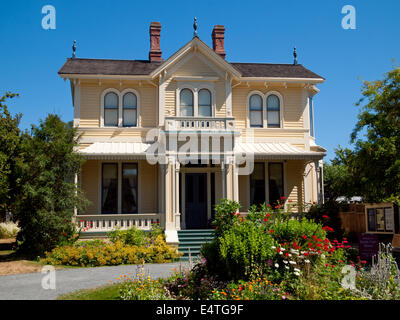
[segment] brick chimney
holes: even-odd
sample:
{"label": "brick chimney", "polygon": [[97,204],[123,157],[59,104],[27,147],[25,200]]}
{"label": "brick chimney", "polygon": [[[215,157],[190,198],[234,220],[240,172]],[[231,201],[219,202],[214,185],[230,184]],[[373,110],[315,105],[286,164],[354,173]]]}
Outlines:
{"label": "brick chimney", "polygon": [[151,62],[154,61],[162,61],[161,57],[162,53],[160,47],[160,43],[161,23],[159,22],[151,22],[150,27],[150,46],[149,59]]}
{"label": "brick chimney", "polygon": [[224,60],[226,55],[224,47],[224,39],[225,27],[222,25],[215,25],[212,32],[213,50],[218,54],[219,54]]}

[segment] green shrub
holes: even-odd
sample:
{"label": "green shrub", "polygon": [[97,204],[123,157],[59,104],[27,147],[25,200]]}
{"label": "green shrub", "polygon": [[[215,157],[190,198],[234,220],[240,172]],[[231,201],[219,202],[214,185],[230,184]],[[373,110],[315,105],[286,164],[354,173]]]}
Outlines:
{"label": "green shrub", "polygon": [[97,240],[91,241],[85,241],[69,245],[58,246],[50,252],[46,252],[46,256],[43,262],[54,265],[66,265],[86,267],[127,264],[152,263],[159,263],[170,262],[178,260],[181,255],[176,249],[167,245],[164,238],[160,235],[155,240],[153,244],[143,246],[129,245],[125,244],[121,241],[112,242],[108,243]]}
{"label": "green shrub", "polygon": [[111,242],[115,243],[119,241],[127,245],[144,246],[147,242],[147,241],[145,233],[143,230],[139,230],[135,227],[125,230],[121,230],[117,229],[107,233],[108,236]]}

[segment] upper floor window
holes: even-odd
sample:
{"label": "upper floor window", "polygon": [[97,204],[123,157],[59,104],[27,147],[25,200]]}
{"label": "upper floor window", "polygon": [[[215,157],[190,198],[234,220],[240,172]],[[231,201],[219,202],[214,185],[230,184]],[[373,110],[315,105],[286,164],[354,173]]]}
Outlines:
{"label": "upper floor window", "polygon": [[311,95],[309,98],[309,111],[310,129],[310,134],[313,138],[314,136],[314,120],[313,103],[313,99]]}
{"label": "upper floor window", "polygon": [[267,97],[267,126],[273,128],[279,128],[280,126],[280,100],[277,95],[273,94],[272,94]]}
{"label": "upper floor window", "polygon": [[117,94],[113,92],[108,92],[104,97],[104,125],[107,126],[118,126],[118,96]]}
{"label": "upper floor window", "polygon": [[250,123],[250,127],[262,127],[263,125],[263,105],[261,96],[257,94],[252,94],[254,95],[250,96],[249,103],[249,111]]}
{"label": "upper floor window", "polygon": [[102,96],[101,117],[100,126],[129,127],[133,127],[138,126],[139,118],[139,97],[137,92],[133,89],[126,89],[120,93],[117,89],[111,88],[104,91]]}
{"label": "upper floor window", "polygon": [[212,115],[211,102],[211,94],[209,90],[207,89],[201,89],[198,94],[198,112],[199,116],[202,116],[209,117]]}
{"label": "upper floor window", "polygon": [[194,114],[194,105],[193,92],[189,89],[182,89],[180,93],[180,115],[183,116],[193,116]]}
{"label": "upper floor window", "polygon": [[137,124],[137,98],[135,94],[131,92],[127,92],[123,97],[123,126],[136,126]]}

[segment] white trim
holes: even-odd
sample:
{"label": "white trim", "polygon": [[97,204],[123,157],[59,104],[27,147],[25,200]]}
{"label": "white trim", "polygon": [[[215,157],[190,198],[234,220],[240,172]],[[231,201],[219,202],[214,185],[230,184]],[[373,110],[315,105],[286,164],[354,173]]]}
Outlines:
{"label": "white trim", "polygon": [[184,89],[188,89],[192,91],[193,95],[193,117],[198,117],[198,92],[203,89],[209,90],[211,97],[211,114],[210,118],[215,117],[216,103],[215,104],[216,95],[216,91],[213,84],[206,83],[184,82],[179,82],[176,89],[176,101],[175,116],[180,117],[180,92]]}
{"label": "white trim", "polygon": [[270,95],[276,95],[280,101],[280,127],[278,128],[268,128],[270,129],[284,129],[284,122],[283,118],[284,112],[283,114],[284,106],[284,100],[283,96],[280,92],[273,90],[269,91],[265,94],[265,122],[267,129],[268,127],[267,116],[268,111],[267,108],[267,100]]}
{"label": "white trim", "polygon": [[[256,129],[260,129],[265,128],[265,110],[264,103],[265,105],[264,98],[265,96],[261,91],[257,90],[253,90],[248,93],[246,100],[246,126],[247,128]],[[261,97],[262,103],[262,127],[251,127],[250,120],[250,97],[255,94],[259,95]]]}
{"label": "white trim", "polygon": [[[111,87],[106,89],[101,93],[101,98],[100,96],[101,101],[100,106],[101,110],[100,111],[100,127],[103,128],[110,128],[117,127],[119,126],[119,122],[117,126],[104,126],[104,101],[106,94],[110,93],[111,92],[116,93],[118,97],[118,101],[119,101],[119,97],[120,91],[116,89]],[[119,106],[118,107],[118,119],[119,117],[119,111],[120,113]],[[119,105],[119,102],[118,103]]]}
{"label": "white trim", "polygon": [[[141,126],[140,105],[140,93],[135,89],[131,88],[127,88],[121,91],[115,88],[111,87],[106,89],[101,93],[100,112],[100,128],[104,129],[131,128],[137,128]],[[129,126],[123,127],[123,107],[122,103],[123,101],[123,97],[127,92],[131,92],[135,94],[137,99],[137,117],[136,126]],[[104,99],[106,94],[111,92],[117,94],[118,98],[118,126],[104,126]]]}
{"label": "white trim", "polygon": [[191,82],[202,81],[217,81],[221,78],[217,77],[205,76],[173,76],[172,79],[176,81],[187,81]]}
{"label": "white trim", "polygon": [[[120,114],[120,127],[127,128],[132,128],[141,127],[141,122],[140,103],[140,95],[138,91],[132,88],[126,88],[120,93],[119,100],[119,106],[121,111]],[[136,109],[136,126],[124,126],[123,123],[123,98],[125,94],[130,92],[136,95],[137,102]]]}
{"label": "white trim", "polygon": [[246,81],[265,82],[265,81],[270,82],[285,82],[290,83],[301,82],[314,84],[315,83],[322,83],[326,80],[325,79],[319,78],[296,78],[286,77],[288,78],[282,77],[242,77],[238,78],[242,81]]}

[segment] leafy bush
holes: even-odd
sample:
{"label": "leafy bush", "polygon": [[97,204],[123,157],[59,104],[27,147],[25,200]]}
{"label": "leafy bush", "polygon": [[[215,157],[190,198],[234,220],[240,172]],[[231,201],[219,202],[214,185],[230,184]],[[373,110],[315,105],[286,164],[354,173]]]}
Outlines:
{"label": "leafy bush", "polygon": [[0,239],[11,238],[17,237],[16,236],[20,230],[20,229],[16,223],[11,222],[7,222],[5,223],[0,223]]}
{"label": "leafy bush", "polygon": [[121,230],[117,229],[107,233],[108,236],[111,242],[115,243],[119,241],[127,245],[143,246],[144,245],[148,242],[144,231],[143,230],[139,230],[135,227],[133,227],[127,230]]}
{"label": "leafy bush", "polygon": [[158,263],[171,262],[177,260],[181,254],[174,248],[167,245],[163,237],[160,234],[155,240],[153,244],[144,246],[128,245],[118,240],[114,243],[112,242],[108,243],[99,241],[86,241],[70,245],[59,246],[47,253],[43,262],[54,265],[66,265],[87,267],[111,265],[147,263]]}

